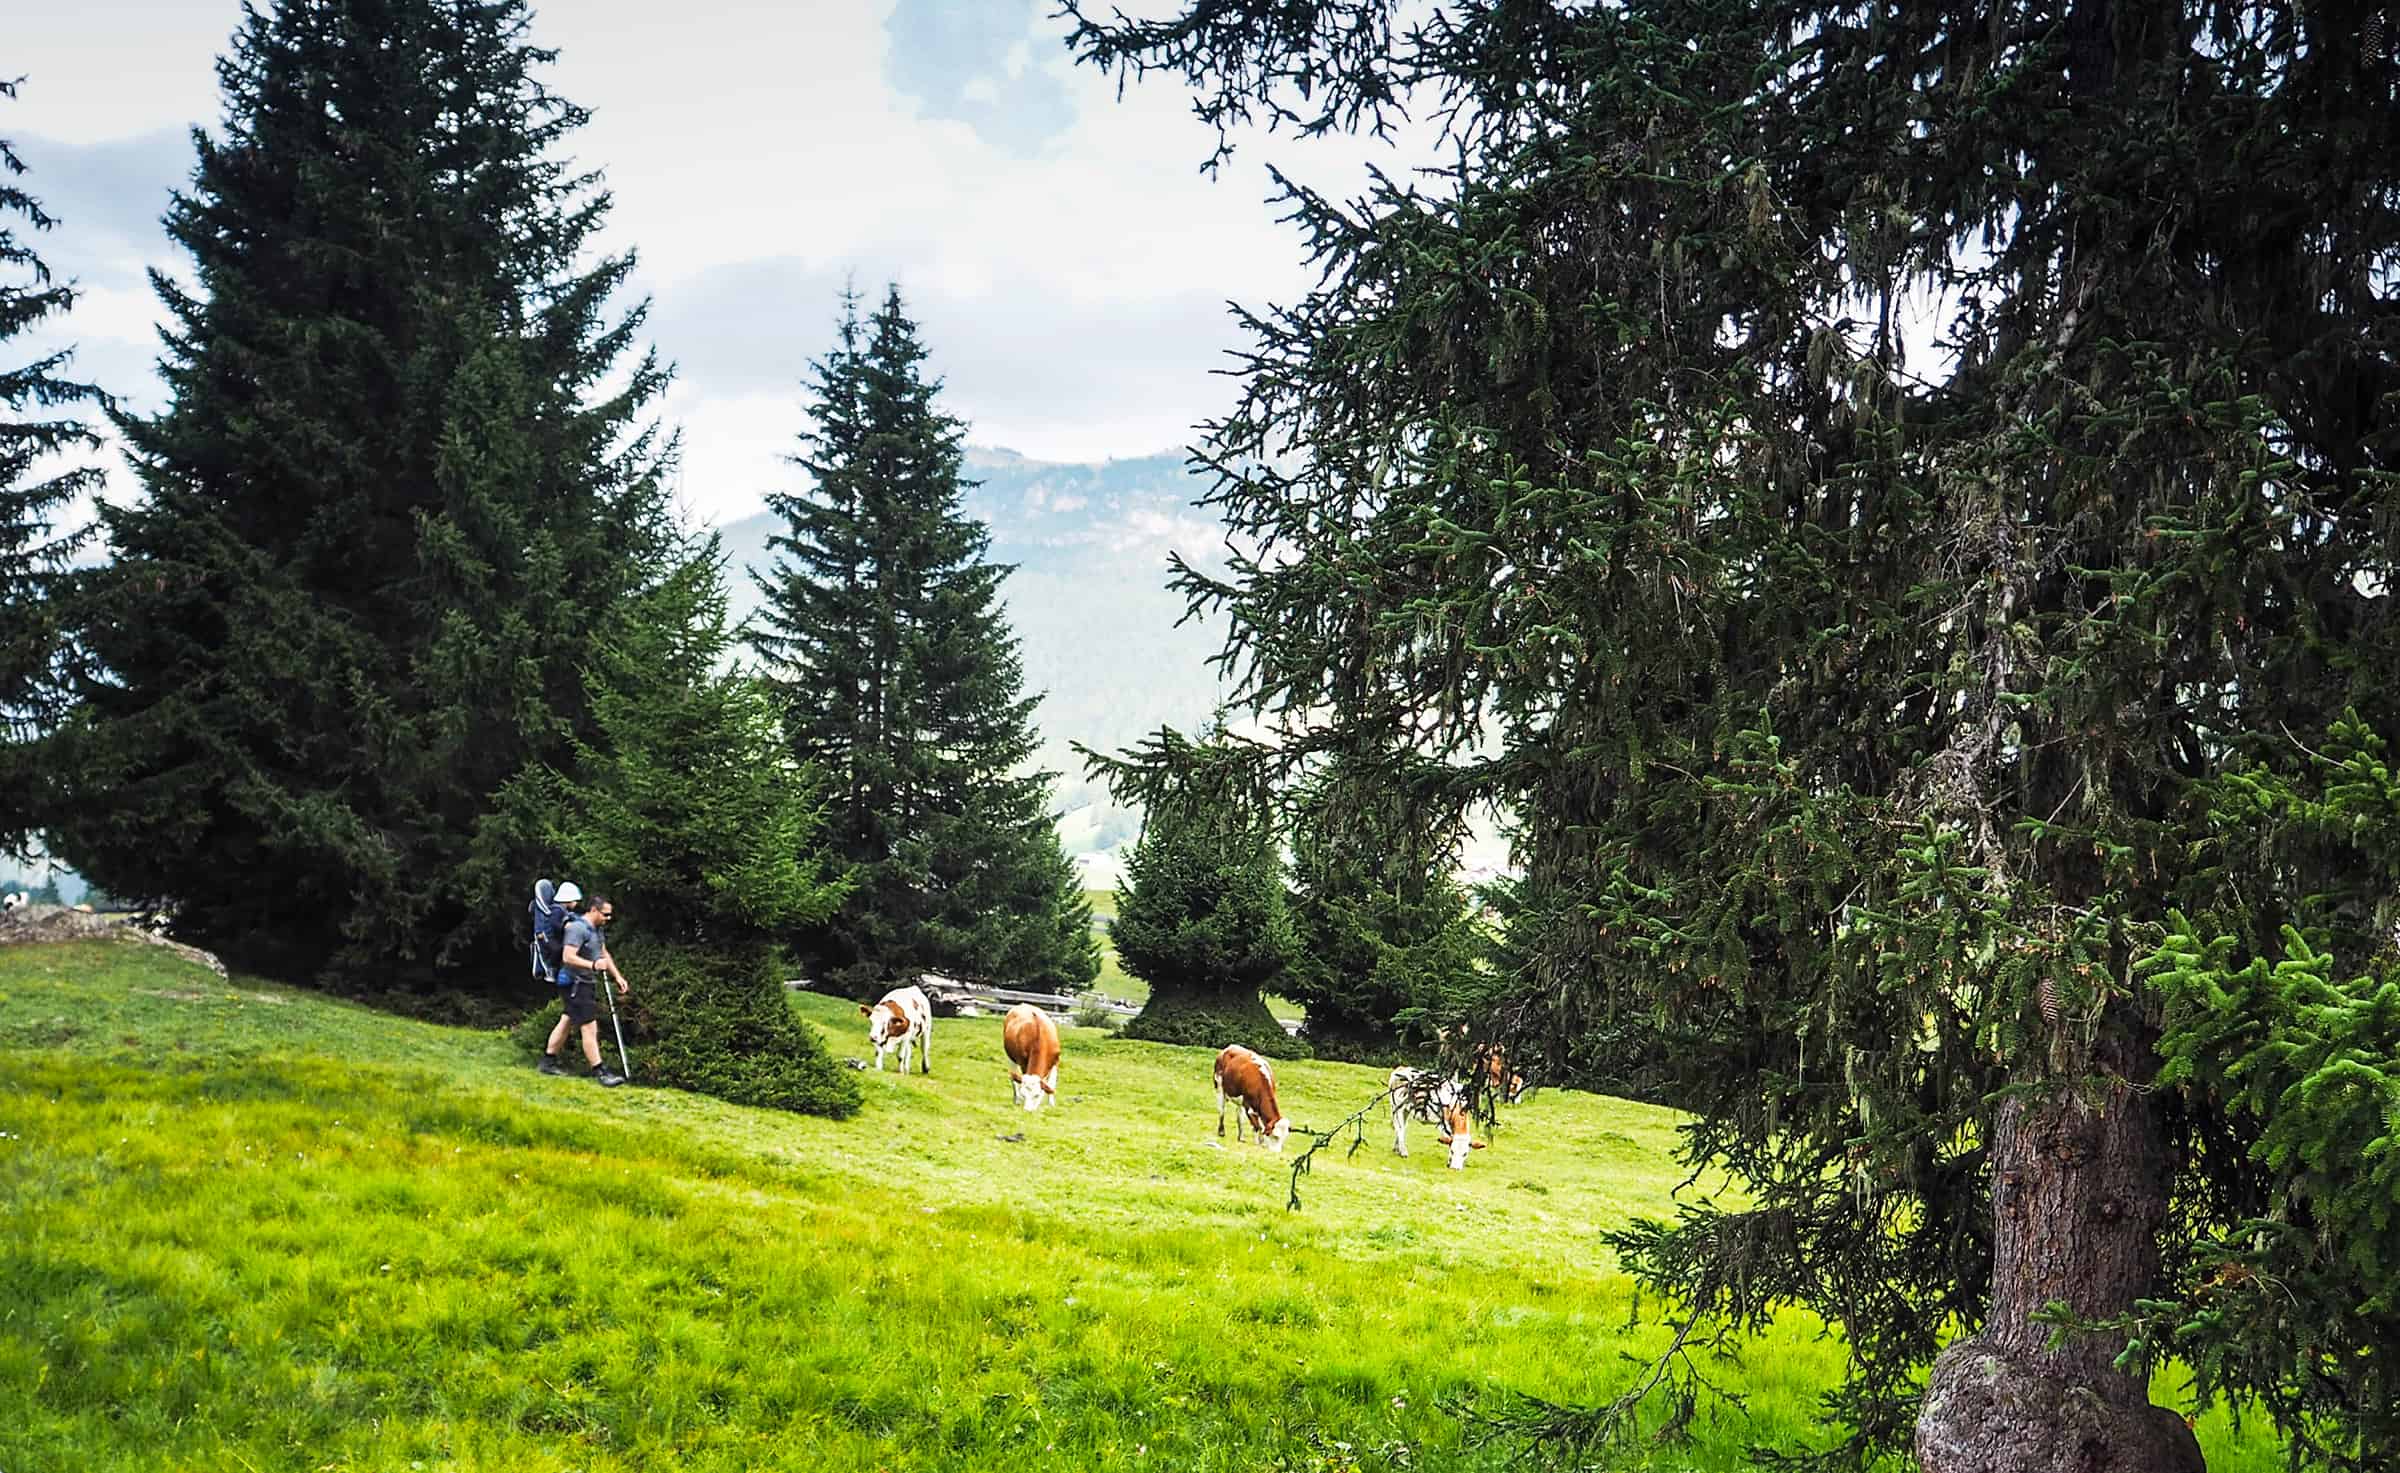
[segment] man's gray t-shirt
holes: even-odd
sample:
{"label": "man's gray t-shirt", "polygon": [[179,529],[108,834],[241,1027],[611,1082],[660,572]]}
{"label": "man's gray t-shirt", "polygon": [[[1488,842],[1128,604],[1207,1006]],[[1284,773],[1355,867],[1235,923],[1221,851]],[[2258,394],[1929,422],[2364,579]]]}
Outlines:
{"label": "man's gray t-shirt", "polygon": [[[587,964],[596,962],[605,954],[606,944],[605,929],[578,915],[568,921],[564,934],[564,947],[572,949]],[[559,981],[563,987],[578,981],[590,980],[591,974],[583,968],[577,968],[565,962],[562,954]]]}

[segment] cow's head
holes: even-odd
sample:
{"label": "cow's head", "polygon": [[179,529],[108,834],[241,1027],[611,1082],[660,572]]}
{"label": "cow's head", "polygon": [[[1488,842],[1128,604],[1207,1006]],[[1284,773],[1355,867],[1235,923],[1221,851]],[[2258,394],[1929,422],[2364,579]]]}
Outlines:
{"label": "cow's head", "polygon": [[872,1006],[861,1004],[860,1011],[869,1017],[868,1043],[877,1046],[903,1038],[909,1031],[907,1019],[898,1005],[886,1001]]}
{"label": "cow's head", "polygon": [[1438,1140],[1449,1149],[1449,1167],[1463,1171],[1469,1149],[1483,1149],[1487,1143],[1472,1138],[1472,1120],[1466,1108],[1459,1104],[1446,1104],[1441,1107],[1442,1130]]}
{"label": "cow's head", "polygon": [[1016,1101],[1028,1112],[1037,1111],[1055,1095],[1055,1086],[1047,1076],[1031,1074],[1012,1068],[1010,1072]]}
{"label": "cow's head", "polygon": [[1279,1153],[1291,1129],[1291,1122],[1288,1116],[1280,1116],[1270,1124],[1256,1109],[1248,1109],[1249,1120],[1256,1140],[1263,1148],[1272,1153]]}

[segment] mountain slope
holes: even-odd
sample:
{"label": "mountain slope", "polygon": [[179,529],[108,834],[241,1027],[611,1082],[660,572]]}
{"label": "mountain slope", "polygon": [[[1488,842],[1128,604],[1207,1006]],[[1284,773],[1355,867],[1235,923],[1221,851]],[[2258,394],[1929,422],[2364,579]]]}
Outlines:
{"label": "mountain slope", "polygon": [[[502,1034],[429,1026],[241,976],[226,980],[150,947],[93,942],[0,948],[0,1304],[0,1468],[115,1473],[171,1467],[285,1473],[463,1468],[529,1473],[889,1468],[938,1473],[992,1470],[1506,1469],[1520,1449],[1479,1440],[1448,1406],[1496,1387],[1565,1402],[1605,1400],[1667,1337],[1653,1320],[1628,1332],[1629,1286],[1600,1235],[1638,1215],[1670,1215],[1681,1176],[1672,1112],[1568,1091],[1542,1091],[1510,1109],[1468,1170],[1451,1172],[1423,1133],[1403,1161],[1369,1119],[1367,1150],[1323,1152],[1290,1213],[1291,1159],[1216,1138],[1204,1053],[1068,1029],[1057,1105],[1029,1117],[1009,1100],[997,1018],[942,1020],[934,1074],[866,1073],[867,1110],[843,1124],[537,1074]],[[1644,1466],[1733,1471],[1751,1442],[1806,1438],[1843,1351],[1795,1313],[1725,1377],[1749,1414],[1697,1420],[1691,1445],[1655,1448]],[[1328,1130],[1383,1089],[1380,1070],[1304,1060],[1277,1069],[1285,1109]],[[2261,1418],[2236,1435],[2215,1411],[2200,1426],[2213,1473],[2269,1473],[2284,1466]],[[792,1006],[840,1054],[865,1051],[851,1003],[808,994]]]}

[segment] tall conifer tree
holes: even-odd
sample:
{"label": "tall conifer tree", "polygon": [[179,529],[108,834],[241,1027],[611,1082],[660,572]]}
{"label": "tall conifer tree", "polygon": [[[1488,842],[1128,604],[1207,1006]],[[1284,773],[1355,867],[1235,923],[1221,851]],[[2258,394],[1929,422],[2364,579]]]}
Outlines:
{"label": "tall conifer tree", "polygon": [[198,167],[166,218],[192,274],[151,276],[170,319],[160,370],[171,400],[160,414],[119,418],[147,494],[102,516],[116,561],[82,582],[75,609],[91,666],[56,757],[80,789],[49,816],[63,854],[111,891],[180,900],[183,925],[216,945],[296,973],[338,963],[378,986],[499,956],[520,887],[542,861],[494,799],[512,778],[565,755],[572,730],[590,731],[577,673],[586,646],[680,551],[659,476],[668,448],[638,422],[666,375],[633,345],[643,312],[610,309],[631,258],[583,259],[609,198],[557,152],[586,114],[545,89],[522,0],[287,0],[249,11],[218,71],[226,105],[221,134],[194,133]]}
{"label": "tall conifer tree", "polygon": [[774,952],[781,933],[831,914],[841,893],[825,876],[820,776],[790,759],[777,700],[752,672],[730,659],[737,637],[728,622],[721,554],[712,536],[691,559],[642,599],[637,620],[594,650],[588,674],[600,741],[578,750],[580,774],[546,774],[517,796],[528,800],[572,873],[615,900],[625,924],[610,943],[640,982],[629,1011],[643,1062],[639,1077],[747,1103],[839,1116],[855,1112],[861,1097],[855,1079],[829,1056],[818,1033],[790,1012]]}
{"label": "tall conifer tree", "polygon": [[1252,800],[1237,781],[1244,753],[1219,723],[1197,743],[1166,727],[1142,748],[1152,764],[1171,764],[1179,780],[1146,792],[1143,829],[1128,853],[1111,935],[1123,968],[1149,986],[1145,1007],[1124,1029],[1128,1037],[1213,1048],[1236,1043],[1273,1056],[1308,1056],[1311,1046],[1286,1033],[1261,996],[1284,980],[1296,946],[1271,808]]}
{"label": "tall conifer tree", "polygon": [[[1617,1247],[1706,1344],[1739,1340],[1794,1303],[1840,1328],[1851,1362],[1817,1451],[1845,1465],[1912,1450],[1929,1473],[2190,1473],[2200,1454],[2182,1416],[2150,1402],[2151,1370],[2188,1338],[2211,1394],[2268,1405],[2304,1452],[2345,1469],[2394,1466],[2389,1169],[2338,1151],[2391,1095],[2353,1065],[2389,1040],[2390,987],[2345,986],[2386,943],[2320,898],[2356,899],[2353,859],[2304,824],[2276,844],[2211,816],[2218,771],[2271,765],[2357,711],[2350,746],[2400,730],[2400,519],[2400,98],[2385,8],[2158,0],[2020,0],[1880,6],[1668,0],[1575,5],[1499,0],[1197,0],[1147,21],[1067,0],[1085,58],[1185,77],[1220,126],[1267,118],[1303,134],[1381,127],[1417,105],[1442,108],[1455,163],[1346,205],[1294,191],[1323,286],[1289,310],[1257,317],[1246,396],[1204,449],[1232,535],[1257,553],[1185,589],[1230,613],[1233,661],[1258,704],[1309,724],[1278,763],[1390,740],[1393,791],[1509,805],[1523,820],[1507,1024],[1515,1047],[1567,1060],[1613,1017],[1674,1030],[1693,1158],[1731,1171],[1744,1195],[1622,1234]],[[2243,1083],[2195,1060],[2218,1008],[2242,1011]],[[1588,1445],[1610,1415],[1538,1419]],[[2335,833],[2384,801],[2364,775]],[[1931,304],[1934,353],[1906,329]]]}
{"label": "tall conifer tree", "polygon": [[[31,751],[55,696],[59,645],[54,592],[79,538],[59,522],[74,497],[98,490],[99,467],[73,457],[99,448],[92,426],[71,413],[76,405],[99,405],[99,390],[65,376],[70,354],[58,349],[0,371],[0,578],[0,853],[23,853],[34,803],[32,787],[42,767]],[[69,284],[53,279],[30,238],[56,224],[19,181],[28,169],[6,138],[0,138],[0,345],[71,309],[75,293]],[[15,98],[17,83],[0,78],[0,97]]]}
{"label": "tall conifer tree", "polygon": [[855,296],[845,297],[835,350],[815,363],[810,427],[793,462],[811,474],[811,489],[771,499],[787,523],[774,566],[758,577],[765,601],[755,641],[783,698],[795,753],[829,776],[830,835],[850,895],[834,921],[811,936],[814,965],[859,992],[924,971],[1078,989],[1098,973],[1088,905],[1057,840],[1049,805],[1052,774],[1024,771],[1038,744],[1017,647],[998,597],[1009,566],[988,561],[989,531],[963,511],[962,425],[936,407],[939,384],[924,377],[925,351],[896,287],[863,323]]}
{"label": "tall conifer tree", "polygon": [[1468,895],[1454,875],[1460,835],[1427,823],[1428,810],[1374,784],[1348,781],[1349,762],[1335,762],[1313,777],[1295,806],[1291,831],[1293,953],[1281,993],[1306,1007],[1305,1035],[1320,1057],[1381,1058],[1401,1040],[1396,1021],[1406,1013],[1421,1019],[1420,1037],[1451,1021],[1448,1015],[1467,1004],[1482,945],[1472,918]]}

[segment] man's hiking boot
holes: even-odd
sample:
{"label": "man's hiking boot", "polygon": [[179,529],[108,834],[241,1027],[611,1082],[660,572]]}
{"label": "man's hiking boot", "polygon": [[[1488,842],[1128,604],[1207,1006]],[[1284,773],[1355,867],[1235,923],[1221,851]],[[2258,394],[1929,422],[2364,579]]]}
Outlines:
{"label": "man's hiking boot", "polygon": [[598,1084],[604,1087],[616,1087],[626,1083],[626,1078],[603,1065],[593,1072],[592,1078]]}
{"label": "man's hiking boot", "polygon": [[569,1072],[562,1064],[556,1055],[545,1052],[541,1057],[537,1066],[540,1073],[553,1076],[564,1076]]}

